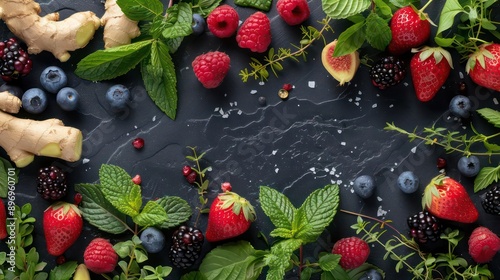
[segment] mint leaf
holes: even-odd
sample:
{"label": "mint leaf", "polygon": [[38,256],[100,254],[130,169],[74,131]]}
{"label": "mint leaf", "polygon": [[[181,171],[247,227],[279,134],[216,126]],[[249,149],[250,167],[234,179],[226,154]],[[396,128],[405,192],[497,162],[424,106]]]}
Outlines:
{"label": "mint leaf", "polygon": [[235,0],[234,3],[235,4],[239,6],[248,7],[252,7],[266,12],[270,10],[272,4],[272,0]]}
{"label": "mint leaf", "polygon": [[446,1],[442,9],[439,17],[439,21],[437,33],[438,35],[442,33],[443,31],[447,30],[453,26],[455,20],[455,16],[460,13],[465,11],[463,7],[461,5],[458,0],[446,0]]}
{"label": "mint leaf", "polygon": [[165,209],[161,206],[155,201],[148,201],[142,210],[137,216],[133,217],[133,221],[138,225],[144,227],[159,225],[163,223],[167,220],[167,215]]}
{"label": "mint leaf", "polygon": [[153,101],[164,113],[172,119],[175,119],[177,107],[177,90],[176,86],[177,82],[175,70],[175,67],[170,56],[168,47],[160,41],[156,41],[151,48],[151,54],[149,60],[146,60],[141,63],[141,71],[146,90]]}
{"label": "mint leaf", "polygon": [[346,271],[340,266],[336,266],[333,270],[329,271],[324,271],[321,275],[321,279],[324,280],[352,280],[352,279]]}
{"label": "mint leaf", "polygon": [[53,269],[50,272],[49,276],[49,280],[67,280],[71,279],[78,265],[76,261],[69,261],[57,266]]}
{"label": "mint leaf", "polygon": [[166,24],[162,33],[164,38],[174,38],[187,36],[192,33],[192,11],[190,5],[187,3],[181,2],[170,7],[167,11],[168,15],[166,20]]}
{"label": "mint leaf", "polygon": [[122,75],[133,69],[138,64],[150,53],[150,48],[153,40],[147,40],[111,48],[104,50],[98,50],[82,59],[77,65],[75,72],[79,77],[87,80],[96,81],[112,79]]}
{"label": "mint leaf", "polygon": [[304,218],[300,217],[296,218],[303,223],[297,226],[295,237],[303,240],[304,244],[316,241],[319,236],[332,221],[337,211],[339,203],[339,189],[337,185],[328,185],[323,188],[316,190],[308,196],[302,205],[297,211],[297,215],[303,215]]}
{"label": "mint leaf", "polygon": [[166,196],[157,200],[157,202],[166,212],[167,216],[167,220],[160,225],[160,227],[166,229],[175,227],[181,224],[189,219],[192,214],[192,210],[189,204],[183,199],[179,197],[173,196]]}
{"label": "mint leaf", "polygon": [[341,256],[336,254],[332,254],[328,253],[320,257],[318,261],[320,268],[324,271],[331,271],[335,269],[339,264],[340,258]]}
{"label": "mint leaf", "polygon": [[114,234],[119,234],[129,229],[126,223],[126,215],[120,212],[105,199],[100,186],[96,184],[76,184],[74,190],[82,195],[82,202],[79,206],[80,209],[84,218],[92,225],[103,231]]}
{"label": "mint leaf", "polygon": [[223,0],[193,0],[192,3],[193,3],[192,8],[193,13],[197,13],[203,16],[204,17],[208,16],[208,14],[218,6],[219,6],[222,1]]}
{"label": "mint leaf", "polygon": [[129,216],[134,217],[138,215],[142,204],[141,187],[133,183],[131,177],[122,168],[113,165],[103,164],[99,171],[99,176],[101,184],[101,190],[107,200],[119,211]]}
{"label": "mint leaf", "polygon": [[334,56],[337,57],[344,55],[349,54],[355,51],[361,47],[365,40],[365,35],[364,26],[366,21],[365,21],[354,24],[345,30],[339,35],[337,44],[334,50]]}
{"label": "mint leaf", "polygon": [[322,0],[322,8],[326,15],[334,19],[344,19],[350,16],[361,13],[369,8],[371,4],[371,0],[359,0],[355,1],[349,0]]}
{"label": "mint leaf", "polygon": [[[9,181],[12,186],[13,183],[16,184],[18,180],[18,171],[17,169],[13,169],[11,162],[4,158],[0,157],[0,197],[6,198],[8,194],[9,185]],[[14,170],[15,170],[14,174],[13,175],[11,171],[9,175],[9,169]]]}
{"label": "mint leaf", "polygon": [[299,248],[302,244],[302,240],[298,239],[287,239],[274,244],[271,248],[271,253],[266,255],[265,262],[269,267],[266,279],[271,280],[282,280],[284,277],[287,266],[288,267],[291,256],[293,252]]}
{"label": "mint leaf", "polygon": [[378,12],[383,16],[386,18],[391,18],[392,16],[392,10],[390,6],[383,0],[374,0],[375,7],[377,12]]}
{"label": "mint leaf", "polygon": [[131,20],[138,21],[151,20],[158,16],[162,16],[164,8],[162,2],[158,0],[117,0],[116,2],[121,9],[124,14]]}
{"label": "mint leaf", "polygon": [[294,237],[293,236],[293,231],[290,229],[281,228],[277,228],[270,232],[270,236],[274,237],[278,237],[286,239]]}
{"label": "mint leaf", "polygon": [[263,264],[262,260],[263,256],[262,251],[255,250],[249,242],[245,241],[238,241],[240,242],[227,243],[217,247],[209,252],[204,258],[200,266],[199,270],[208,280],[219,279],[257,279],[262,270]]}
{"label": "mint leaf", "polygon": [[483,118],[493,125],[498,128],[500,128],[500,112],[490,108],[483,108],[476,110]]}
{"label": "mint leaf", "polygon": [[264,186],[260,186],[259,200],[260,200],[262,209],[266,215],[270,218],[271,221],[277,228],[292,229],[292,223],[295,213],[295,207],[291,203],[287,197],[283,194],[271,188]]}
{"label": "mint leaf", "polygon": [[378,14],[374,13],[370,13],[366,20],[366,29],[365,33],[367,42],[373,47],[378,50],[384,51],[389,44],[392,37],[391,30],[389,26],[387,21],[379,16]]}
{"label": "mint leaf", "polygon": [[474,192],[478,192],[486,188],[494,182],[498,182],[498,181],[500,177],[500,166],[496,166],[498,167],[485,167],[481,168],[480,172],[479,172],[474,181]]}
{"label": "mint leaf", "polygon": [[180,279],[181,280],[207,280],[207,279],[201,272],[197,271],[193,271],[183,275],[182,276]]}

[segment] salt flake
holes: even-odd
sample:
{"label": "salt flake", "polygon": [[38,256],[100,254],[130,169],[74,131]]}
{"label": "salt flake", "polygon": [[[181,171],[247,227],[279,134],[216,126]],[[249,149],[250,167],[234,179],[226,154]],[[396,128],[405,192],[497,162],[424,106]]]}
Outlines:
{"label": "salt flake", "polygon": [[316,84],[315,85],[315,81],[310,81],[309,80],[308,85],[310,88],[315,88]]}

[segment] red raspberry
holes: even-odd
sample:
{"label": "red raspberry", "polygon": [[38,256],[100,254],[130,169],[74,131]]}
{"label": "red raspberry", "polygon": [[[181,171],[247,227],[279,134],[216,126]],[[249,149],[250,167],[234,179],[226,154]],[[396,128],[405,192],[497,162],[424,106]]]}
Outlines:
{"label": "red raspberry", "polygon": [[370,253],[370,249],[367,242],[357,237],[347,237],[339,240],[335,243],[332,250],[332,254],[336,254],[341,255],[340,264],[342,268],[347,269],[353,269],[358,267],[365,263]]}
{"label": "red raspberry", "polygon": [[109,240],[101,238],[96,238],[91,241],[87,247],[84,252],[84,263],[89,270],[97,274],[109,273],[115,270],[118,260],[118,256]]}
{"label": "red raspberry", "polygon": [[207,17],[207,24],[208,28],[212,34],[219,38],[225,38],[230,37],[235,34],[239,24],[239,16],[236,10],[232,7],[226,4],[224,4],[214,9]]}
{"label": "red raspberry", "polygon": [[296,25],[300,24],[309,18],[310,14],[310,10],[308,5],[307,0],[278,0],[276,4],[277,10],[282,19],[289,25]]}
{"label": "red raspberry", "polygon": [[237,33],[236,38],[239,47],[243,48],[247,48],[254,52],[260,53],[265,52],[268,48],[271,42],[271,27],[269,18],[262,12],[258,11],[249,16],[244,22],[241,26]]}
{"label": "red raspberry", "polygon": [[486,263],[490,262],[495,255],[500,249],[500,238],[486,227],[480,226],[473,230],[469,238],[468,244],[469,248],[469,253],[474,261],[477,263]]}
{"label": "red raspberry", "polygon": [[205,88],[215,88],[220,85],[223,80],[228,72],[230,67],[230,59],[228,55],[223,52],[215,51],[199,55],[193,60],[192,64],[193,70],[196,76]]}

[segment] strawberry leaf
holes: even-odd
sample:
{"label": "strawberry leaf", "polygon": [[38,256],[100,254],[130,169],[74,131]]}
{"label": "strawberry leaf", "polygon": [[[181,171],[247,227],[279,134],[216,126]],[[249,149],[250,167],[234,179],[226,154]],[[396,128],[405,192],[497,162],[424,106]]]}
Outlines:
{"label": "strawberry leaf", "polygon": [[461,4],[460,4],[458,0],[446,0],[446,1],[442,9],[440,14],[438,27],[437,34],[441,34],[444,31],[449,29],[453,26],[455,19],[456,15],[465,11]]}
{"label": "strawberry leaf", "polygon": [[358,14],[368,9],[371,4],[371,0],[359,0],[355,1],[349,0],[322,0],[322,7],[324,12],[330,17],[334,19],[344,19],[350,16]]}
{"label": "strawberry leaf", "polygon": [[262,209],[266,215],[270,218],[272,223],[278,228],[282,228],[292,230],[292,222],[294,218],[296,210],[287,197],[283,194],[275,190],[265,186],[260,186],[259,200],[260,200]]}
{"label": "strawberry leaf", "polygon": [[324,271],[330,271],[334,270],[338,265],[339,267],[339,263],[341,256],[336,254],[326,254],[322,256],[321,256],[318,261],[320,268]]}
{"label": "strawberry leaf", "polygon": [[498,181],[500,177],[500,166],[496,166],[498,167],[485,167],[481,168],[480,172],[479,172],[474,181],[474,192],[478,192],[486,188],[494,182],[498,182]]}

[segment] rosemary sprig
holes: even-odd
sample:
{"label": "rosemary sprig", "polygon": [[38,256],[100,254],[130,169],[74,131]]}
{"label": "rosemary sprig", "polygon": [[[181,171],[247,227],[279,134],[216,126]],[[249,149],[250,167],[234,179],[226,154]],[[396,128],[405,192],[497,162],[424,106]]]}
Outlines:
{"label": "rosemary sprig", "polygon": [[277,52],[275,48],[270,48],[267,55],[264,58],[262,62],[255,58],[251,58],[252,62],[249,63],[250,69],[246,68],[240,71],[239,75],[241,76],[243,82],[247,82],[249,78],[260,79],[261,81],[269,79],[269,68],[277,78],[278,72],[284,69],[282,62],[289,59],[299,62],[299,57],[306,61],[307,50],[312,44],[318,40],[322,40],[326,46],[326,42],[323,33],[326,31],[334,31],[329,24],[331,18],[327,17],[319,22],[323,27],[319,30],[312,26],[301,26],[302,38],[299,43],[301,45],[291,44],[294,49],[294,51],[290,48],[277,48]]}

